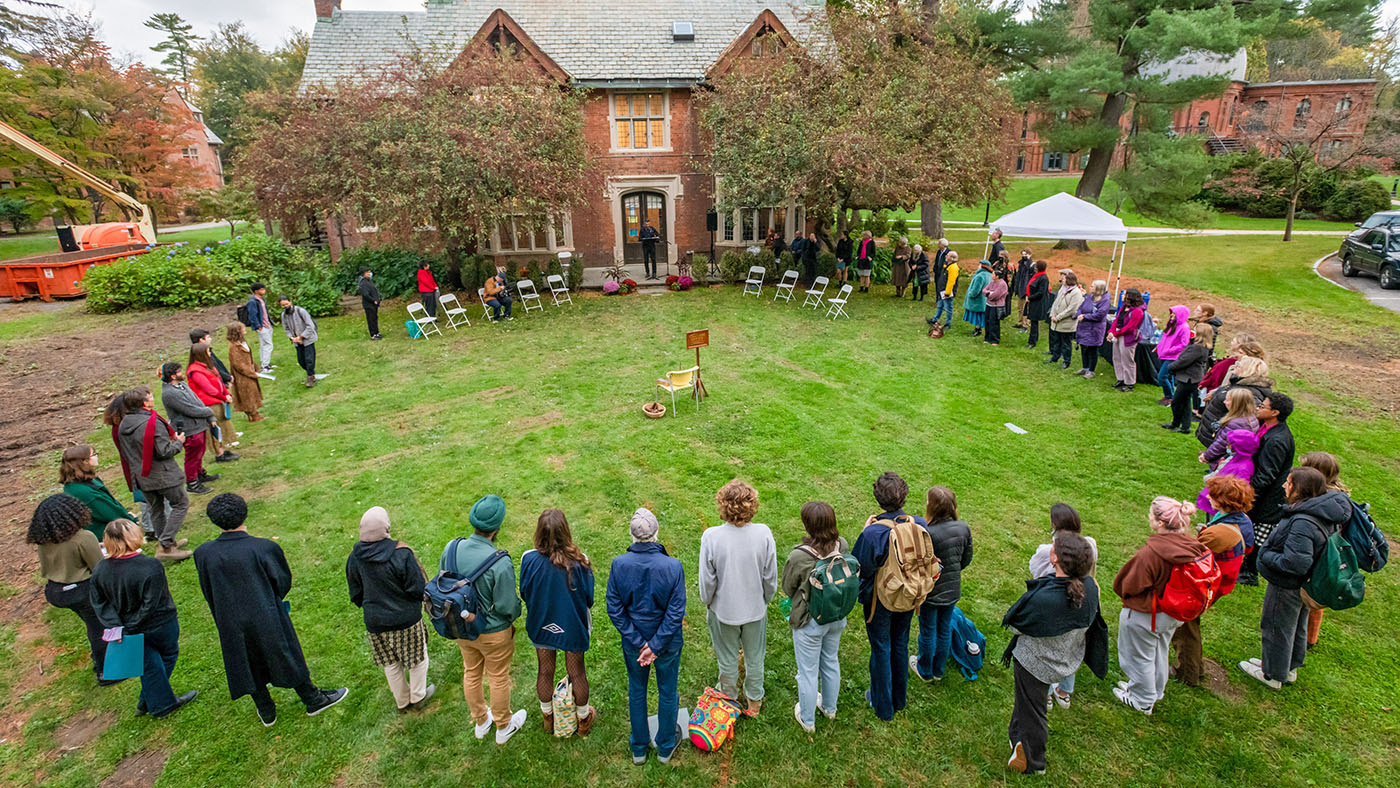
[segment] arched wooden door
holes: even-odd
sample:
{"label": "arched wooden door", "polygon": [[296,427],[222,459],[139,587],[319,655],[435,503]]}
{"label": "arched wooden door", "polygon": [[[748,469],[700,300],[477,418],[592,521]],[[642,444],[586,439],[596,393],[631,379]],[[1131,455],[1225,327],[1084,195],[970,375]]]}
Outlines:
{"label": "arched wooden door", "polygon": [[667,220],[664,195],[658,192],[646,191],[639,191],[621,195],[622,204],[621,209],[622,220],[624,261],[629,264],[643,262],[643,246],[640,240],[640,235],[643,221],[647,222],[660,233],[656,251],[658,261],[666,258]]}

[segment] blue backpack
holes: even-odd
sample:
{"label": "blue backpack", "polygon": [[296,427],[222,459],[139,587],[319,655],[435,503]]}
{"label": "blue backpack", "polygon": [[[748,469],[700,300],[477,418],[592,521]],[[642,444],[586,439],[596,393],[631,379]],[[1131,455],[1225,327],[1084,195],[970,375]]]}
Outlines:
{"label": "blue backpack", "polygon": [[967,681],[972,681],[978,679],[978,672],[982,669],[986,647],[986,638],[959,608],[955,607],[952,612],[951,635],[951,657]]}
{"label": "blue backpack", "polygon": [[1388,560],[1388,542],[1369,515],[1369,505],[1364,503],[1358,504],[1352,501],[1352,515],[1348,522],[1342,526],[1341,532],[1355,553],[1358,568],[1370,573],[1376,572],[1383,568]]}
{"label": "blue backpack", "polygon": [[505,550],[498,550],[464,578],[460,573],[457,561],[458,546],[463,538],[455,538],[450,542],[446,551],[447,568],[441,571],[425,585],[424,605],[431,623],[439,635],[449,639],[475,640],[481,634],[481,621],[478,599],[474,584],[500,559],[509,556]]}

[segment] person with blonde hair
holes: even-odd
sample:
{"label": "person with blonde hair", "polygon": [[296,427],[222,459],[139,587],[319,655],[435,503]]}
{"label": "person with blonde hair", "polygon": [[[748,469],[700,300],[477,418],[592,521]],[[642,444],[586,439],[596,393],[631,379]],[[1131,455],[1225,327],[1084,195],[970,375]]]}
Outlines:
{"label": "person with blonde hair", "polygon": [[1074,373],[1088,379],[1093,378],[1107,330],[1107,321],[1111,306],[1111,298],[1107,291],[1107,284],[1105,280],[1095,280],[1092,284],[1092,292],[1084,297],[1075,315],[1074,341],[1080,345],[1081,355],[1081,369]]}
{"label": "person with blonde hair", "polygon": [[1150,715],[1156,702],[1163,696],[1168,676],[1169,645],[1173,635],[1182,622],[1157,609],[1174,567],[1193,562],[1210,551],[1188,530],[1196,507],[1192,503],[1158,495],[1151,503],[1147,516],[1150,533],[1145,544],[1123,565],[1113,583],[1113,590],[1122,600],[1118,632],[1118,664],[1128,678],[1114,689],[1115,697],[1130,708]]}
{"label": "person with blonde hair", "polygon": [[707,622],[719,670],[719,690],[732,699],[739,699],[739,655],[743,653],[746,672],[743,688],[750,716],[759,714],[764,696],[763,680],[766,639],[767,606],[778,588],[776,546],[768,525],[753,522],[759,503],[757,491],[745,482],[734,478],[715,493],[719,514],[723,522],[704,531],[700,542],[698,589],[701,601],[707,607]]}
{"label": "person with blonde hair", "polygon": [[144,665],[136,714],[159,718],[167,716],[197,698],[198,690],[176,696],[169,682],[178,658],[179,623],[162,562],[140,553],[145,537],[139,525],[129,519],[116,519],[107,524],[102,543],[109,555],[92,570],[90,582],[90,601],[97,619],[104,628],[103,640],[110,644],[131,635],[142,634],[144,643]]}
{"label": "person with blonde hair", "polygon": [[1231,390],[1238,388],[1250,390],[1256,405],[1261,405],[1271,391],[1273,382],[1269,375],[1269,365],[1264,359],[1251,356],[1243,356],[1233,366],[1227,376],[1227,381],[1213,390],[1201,409],[1200,422],[1195,433],[1197,440],[1204,446],[1209,446],[1216,438],[1220,428],[1220,422],[1228,409],[1226,398]]}
{"label": "person with blonde hair", "polygon": [[1264,349],[1252,334],[1241,333],[1235,335],[1231,340],[1227,357],[1216,361],[1201,382],[1199,388],[1204,397],[1227,380],[1233,365],[1244,357],[1253,357],[1261,360],[1266,358]]}
{"label": "person with blonde hair", "polygon": [[91,520],[85,527],[99,540],[107,523],[115,519],[139,519],[116,499],[97,475],[98,453],[95,447],[87,444],[80,444],[65,449],[61,460],[59,480],[63,487],[63,492],[82,502],[90,512]]}

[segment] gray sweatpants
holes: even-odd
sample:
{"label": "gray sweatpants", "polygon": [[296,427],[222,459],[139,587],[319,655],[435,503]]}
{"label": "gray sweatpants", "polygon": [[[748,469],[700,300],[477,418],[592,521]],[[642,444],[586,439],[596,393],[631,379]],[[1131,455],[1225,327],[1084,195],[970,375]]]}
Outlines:
{"label": "gray sweatpants", "polygon": [[1124,608],[1120,611],[1118,641],[1119,665],[1128,678],[1127,694],[1134,707],[1140,710],[1150,712],[1155,704],[1164,694],[1168,677],[1169,647],[1172,636],[1182,622],[1163,613],[1157,612],[1155,632],[1153,628],[1153,615]]}
{"label": "gray sweatpants", "polygon": [[739,625],[731,625],[721,622],[713,611],[707,611],[707,622],[719,670],[719,690],[727,696],[737,700],[739,696],[738,677],[738,665],[740,650],[744,653],[745,665],[744,696],[750,701],[761,701],[764,696],[763,680],[766,649],[766,617],[755,621]]}
{"label": "gray sweatpants", "polygon": [[189,500],[184,484],[160,490],[148,490],[143,492],[150,506],[152,525],[157,538],[162,547],[174,549],[177,541],[177,535],[189,510]]}

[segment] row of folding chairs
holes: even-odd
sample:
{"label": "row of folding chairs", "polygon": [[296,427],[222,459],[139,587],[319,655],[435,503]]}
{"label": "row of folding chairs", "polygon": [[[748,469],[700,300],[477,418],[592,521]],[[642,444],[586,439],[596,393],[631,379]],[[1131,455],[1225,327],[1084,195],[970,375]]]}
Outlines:
{"label": "row of folding chairs", "polygon": [[[841,286],[836,296],[826,298],[825,293],[829,285],[829,277],[817,276],[814,281],[811,288],[804,291],[805,297],[802,306],[819,310],[823,305],[823,300],[827,306],[827,316],[834,320],[840,317],[850,317],[845,308],[854,287],[848,283]],[[791,301],[798,285],[799,273],[793,269],[788,269],[774,287],[775,291],[773,301]],[[767,269],[761,266],[752,266],[749,270],[742,295],[753,295],[760,298]]]}
{"label": "row of folding chairs", "polygon": [[[445,316],[447,325],[455,330],[460,325],[471,326],[466,311],[454,294],[448,293],[440,296],[438,300],[440,314]],[[442,335],[438,317],[429,315],[422,303],[416,302],[408,304],[409,318],[417,325],[419,335],[426,339],[432,334]],[[531,310],[544,310],[543,302],[532,280],[522,279],[515,284],[517,299],[527,315]],[[561,275],[549,275],[545,280],[555,307],[572,303],[570,291]],[[486,303],[484,287],[477,290],[478,296],[483,308],[483,319],[490,319],[490,308]]]}

